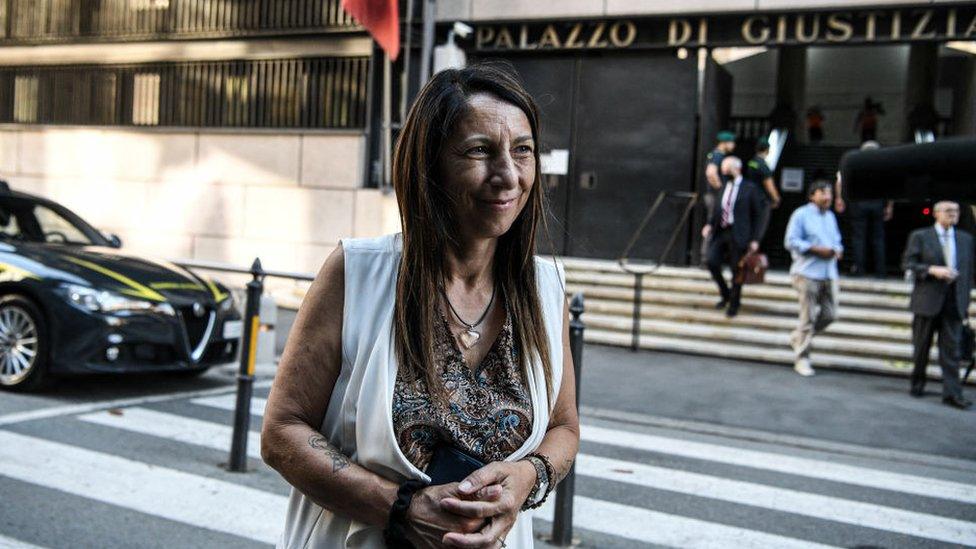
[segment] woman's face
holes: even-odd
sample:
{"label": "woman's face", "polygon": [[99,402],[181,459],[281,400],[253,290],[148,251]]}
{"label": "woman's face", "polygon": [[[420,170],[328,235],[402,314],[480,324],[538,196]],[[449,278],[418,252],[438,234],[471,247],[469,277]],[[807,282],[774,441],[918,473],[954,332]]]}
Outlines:
{"label": "woman's face", "polygon": [[461,117],[452,134],[445,142],[438,164],[440,180],[455,199],[455,216],[461,236],[466,239],[499,237],[508,231],[526,204],[536,175],[535,146],[529,121],[521,109],[492,95],[482,93],[471,96],[466,113]]}

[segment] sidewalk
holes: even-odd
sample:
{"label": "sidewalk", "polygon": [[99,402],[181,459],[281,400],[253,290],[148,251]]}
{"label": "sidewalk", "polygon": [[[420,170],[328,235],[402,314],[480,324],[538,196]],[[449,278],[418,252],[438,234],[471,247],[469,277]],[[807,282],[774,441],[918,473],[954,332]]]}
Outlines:
{"label": "sidewalk", "polygon": [[777,434],[813,438],[880,449],[891,449],[953,458],[976,459],[976,411],[960,411],[941,404],[941,383],[929,382],[924,399],[909,397],[907,378],[821,370],[812,378],[799,377],[787,366],[651,351],[633,352],[627,349],[588,344],[584,351],[581,402],[582,409],[602,409],[690,421],[723,427],[752,429]]}

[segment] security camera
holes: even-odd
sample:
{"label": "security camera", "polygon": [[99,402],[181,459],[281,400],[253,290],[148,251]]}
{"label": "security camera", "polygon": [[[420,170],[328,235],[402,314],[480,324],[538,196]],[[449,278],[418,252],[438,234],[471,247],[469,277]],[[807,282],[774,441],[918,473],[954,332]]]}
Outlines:
{"label": "security camera", "polygon": [[452,29],[453,33],[457,35],[462,38],[468,37],[474,30],[472,27],[462,22],[455,22]]}

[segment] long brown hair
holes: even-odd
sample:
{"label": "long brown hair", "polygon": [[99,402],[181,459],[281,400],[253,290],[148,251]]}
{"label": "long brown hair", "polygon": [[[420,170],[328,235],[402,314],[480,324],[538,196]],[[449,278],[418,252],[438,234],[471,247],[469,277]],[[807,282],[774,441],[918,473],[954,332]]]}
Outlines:
{"label": "long brown hair", "polygon": [[[451,191],[440,180],[437,168],[443,144],[467,110],[469,97],[485,92],[522,110],[530,123],[534,142],[539,143],[539,117],[536,105],[510,68],[497,64],[482,64],[460,69],[445,70],[434,76],[419,93],[407,116],[394,152],[392,176],[401,218],[403,249],[396,291],[394,326],[395,350],[399,364],[411,378],[423,376],[435,401],[445,396],[434,365],[434,323],[438,319],[439,287],[445,274],[443,260],[446,249],[459,246]],[[536,233],[540,223],[545,231],[544,196],[541,186],[538,144],[534,149],[536,171],[527,203],[507,232],[498,239],[493,265],[493,275],[512,317],[514,338],[521,367],[526,373],[533,357],[539,356],[544,369],[547,395],[552,402],[552,368],[547,335],[538,295],[534,257]]]}

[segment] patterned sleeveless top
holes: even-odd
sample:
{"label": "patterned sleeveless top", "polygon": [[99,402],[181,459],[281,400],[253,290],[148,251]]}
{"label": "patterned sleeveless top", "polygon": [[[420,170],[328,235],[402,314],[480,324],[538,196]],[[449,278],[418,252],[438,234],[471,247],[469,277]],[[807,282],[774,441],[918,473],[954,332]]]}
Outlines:
{"label": "patterned sleeveless top", "polygon": [[393,425],[399,447],[406,457],[420,470],[425,470],[438,443],[442,441],[485,463],[500,461],[521,447],[531,434],[533,413],[530,393],[519,365],[518,350],[514,344],[512,318],[506,310],[506,319],[501,331],[480,365],[474,370],[466,364],[443,314],[438,315],[439,322],[435,322],[434,347],[436,365],[449,399],[449,408],[434,406],[424,377],[420,376],[415,380],[407,380],[403,370],[398,371],[393,395],[392,412]]}

